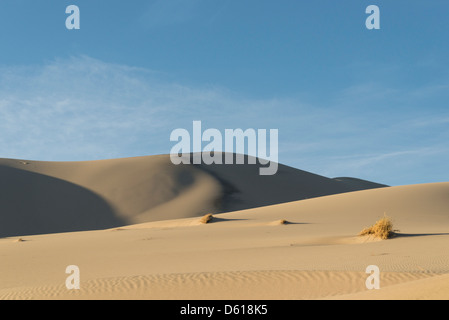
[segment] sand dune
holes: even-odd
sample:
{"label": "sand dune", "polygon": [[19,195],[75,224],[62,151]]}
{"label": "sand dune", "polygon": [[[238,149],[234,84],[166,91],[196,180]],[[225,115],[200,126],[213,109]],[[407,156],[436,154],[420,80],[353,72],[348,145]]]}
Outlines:
{"label": "sand dune", "polygon": [[388,187],[387,185],[382,184],[360,179],[348,177],[337,177],[339,178],[334,178],[334,180],[341,182],[354,189],[354,191],[357,190],[362,190],[379,188]]}
{"label": "sand dune", "polygon": [[95,193],[87,189],[64,180],[24,170],[2,166],[0,164],[0,237],[41,233],[64,232],[79,230],[100,229],[125,224],[125,220],[117,216],[112,208],[105,200]]}
{"label": "sand dune", "polygon": [[[438,183],[367,190],[338,194],[219,214],[208,224],[199,223],[200,217],[175,219],[142,223],[104,230],[28,236],[17,242],[18,237],[0,239],[0,299],[360,299],[448,299],[449,252],[447,246],[449,235],[449,183]],[[361,229],[374,223],[385,212],[392,218],[396,228],[401,229],[396,238],[382,241],[356,236]],[[81,271],[81,291],[69,291],[64,287],[66,265],[78,265]],[[381,271],[381,290],[369,292],[365,286],[365,268],[370,265],[378,265]],[[282,225],[281,220],[289,222]]]}
{"label": "sand dune", "polygon": [[[139,300],[143,299],[160,300],[231,300],[252,299],[277,300],[286,297],[290,299],[362,299],[365,294],[367,298],[380,293],[382,291],[365,293],[363,283],[367,275],[359,272],[337,271],[247,271],[245,272],[225,272],[134,276],[98,279],[86,281],[81,291],[68,291],[64,285],[46,286],[30,288],[19,288],[4,290],[0,290],[0,299],[37,299],[41,300],[58,299],[86,299],[94,297],[98,299],[120,299]],[[448,279],[421,273],[384,273],[382,281],[385,291],[396,293],[396,286],[413,287],[417,283],[421,284],[419,288],[428,284],[437,283],[447,291],[448,286],[443,284],[442,279]],[[414,295],[412,289],[406,293],[411,297],[420,296],[417,291]]]}
{"label": "sand dune", "polygon": [[194,217],[206,214],[233,211],[346,192],[384,186],[372,183],[348,183],[327,178],[289,167],[280,165],[278,174],[271,176],[260,176],[256,165],[173,165],[167,155],[108,160],[79,162],[46,162],[4,159],[0,160],[0,237],[103,229],[144,222]]}
{"label": "sand dune", "polygon": [[336,296],[332,299],[347,300],[424,300],[449,300],[449,274],[405,282],[401,281],[392,286],[388,286],[382,290],[368,291],[363,291],[355,293]]}

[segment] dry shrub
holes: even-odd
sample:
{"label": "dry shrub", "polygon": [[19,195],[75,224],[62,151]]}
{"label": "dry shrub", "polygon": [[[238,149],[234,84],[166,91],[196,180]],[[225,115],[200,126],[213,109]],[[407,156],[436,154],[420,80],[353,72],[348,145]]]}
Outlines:
{"label": "dry shrub", "polygon": [[210,223],[212,221],[213,217],[213,215],[212,214],[208,214],[204,216],[200,219],[200,223],[205,224]]}
{"label": "dry shrub", "polygon": [[373,235],[373,236],[381,239],[384,240],[391,238],[394,234],[392,219],[385,215],[384,216],[384,217],[376,222],[374,225],[368,228],[363,229],[359,234],[360,236]]}

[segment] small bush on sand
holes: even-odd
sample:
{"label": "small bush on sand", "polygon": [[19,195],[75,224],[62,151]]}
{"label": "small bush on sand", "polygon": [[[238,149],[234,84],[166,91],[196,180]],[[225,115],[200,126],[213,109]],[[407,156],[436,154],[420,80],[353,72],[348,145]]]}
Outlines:
{"label": "small bush on sand", "polygon": [[213,215],[212,214],[208,214],[204,216],[200,219],[200,223],[205,224],[210,223],[212,221],[213,217]]}
{"label": "small bush on sand", "polygon": [[385,215],[384,216],[384,217],[376,222],[374,225],[368,228],[363,229],[359,234],[360,236],[373,235],[373,236],[381,239],[384,240],[391,238],[394,234],[392,219]]}

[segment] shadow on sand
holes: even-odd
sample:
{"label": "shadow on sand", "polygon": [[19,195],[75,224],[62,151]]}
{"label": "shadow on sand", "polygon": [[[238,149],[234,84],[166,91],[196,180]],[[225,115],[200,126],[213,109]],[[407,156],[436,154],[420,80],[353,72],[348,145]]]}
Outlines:
{"label": "shadow on sand", "polygon": [[416,234],[398,233],[394,233],[392,237],[392,238],[396,238],[417,237],[436,236],[449,236],[449,233],[420,233]]}
{"label": "shadow on sand", "polygon": [[111,228],[124,225],[127,223],[119,218],[114,210],[99,196],[93,192],[77,185],[63,180],[44,175],[6,166],[0,166],[0,238],[19,236],[80,231]]}

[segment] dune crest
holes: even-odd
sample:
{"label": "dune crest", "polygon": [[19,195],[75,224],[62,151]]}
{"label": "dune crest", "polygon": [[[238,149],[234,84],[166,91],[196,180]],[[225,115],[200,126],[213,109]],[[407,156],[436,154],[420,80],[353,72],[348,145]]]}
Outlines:
{"label": "dune crest", "polygon": [[5,159],[0,159],[0,193],[5,195],[0,206],[0,237],[105,229],[154,221],[200,217],[208,213],[213,214],[246,209],[358,190],[367,186],[349,186],[345,183],[282,165],[275,176],[259,176],[258,165],[173,165],[168,155],[79,162],[47,162]]}
{"label": "dune crest", "polygon": [[[449,183],[443,183],[351,190],[344,182],[322,177],[280,165],[277,176],[263,177],[256,175],[258,167],[230,166],[204,168],[200,165],[173,167],[163,156],[73,163],[49,163],[29,161],[26,165],[15,160],[0,160],[0,188],[4,209],[0,214],[0,232],[14,238],[0,238],[0,256],[5,258],[0,265],[0,299],[331,299],[446,298],[448,293],[446,280],[449,273],[449,254],[447,247],[449,236]],[[379,219],[385,211],[393,218],[395,227],[402,231],[384,242],[371,235],[360,237],[359,232]],[[76,292],[65,288],[66,267],[77,265],[81,273],[81,290]],[[381,275],[381,291],[366,292],[367,266],[377,266]],[[26,237],[23,231],[36,233]],[[223,213],[224,208],[236,210]],[[367,183],[351,180],[352,184]]]}

